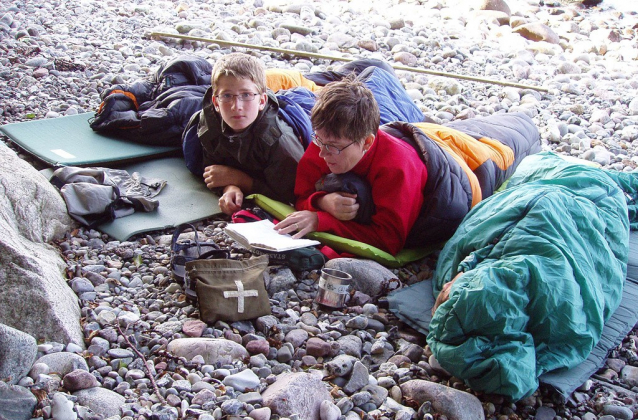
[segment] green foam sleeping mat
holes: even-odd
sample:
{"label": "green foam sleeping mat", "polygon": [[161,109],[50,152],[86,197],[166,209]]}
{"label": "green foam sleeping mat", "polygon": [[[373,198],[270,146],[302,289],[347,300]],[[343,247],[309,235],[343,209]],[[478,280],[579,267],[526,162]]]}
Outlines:
{"label": "green foam sleeping mat", "polygon": [[95,132],[90,128],[88,120],[95,115],[91,112],[76,115],[7,124],[0,127],[0,131],[19,147],[44,162],[53,166],[96,166],[116,162],[122,163],[169,155],[174,156],[181,155],[180,147],[156,146],[141,144]]}
{"label": "green foam sleeping mat", "polygon": [[[159,207],[154,212],[136,212],[128,216],[117,218],[110,222],[99,225],[96,229],[109,235],[116,240],[124,241],[138,234],[159,230],[173,228],[183,223],[189,223],[208,218],[220,212],[218,201],[220,197],[208,189],[200,178],[192,174],[187,168],[182,158],[162,158],[119,166],[116,168],[125,170],[132,174],[136,172],[145,177],[161,179],[167,181],[166,185],[155,198],[159,201]],[[50,168],[40,171],[49,179],[54,170]]]}
{"label": "green foam sleeping mat", "polygon": [[[439,249],[439,245],[427,248],[407,249],[402,250],[395,256],[373,246],[354,240],[348,239],[324,232],[313,232],[306,235],[307,238],[316,240],[330,247],[339,252],[345,252],[353,254],[359,257],[373,260],[389,268],[398,268],[410,262],[416,261],[423,258],[435,250]],[[276,218],[280,220],[296,210],[291,206],[274,200],[259,194],[254,194],[247,197],[248,199],[252,199],[257,205]]]}

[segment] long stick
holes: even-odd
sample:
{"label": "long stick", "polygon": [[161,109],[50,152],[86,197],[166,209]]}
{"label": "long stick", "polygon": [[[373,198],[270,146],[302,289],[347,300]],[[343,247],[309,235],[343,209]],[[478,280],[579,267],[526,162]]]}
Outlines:
{"label": "long stick", "polygon": [[[198,37],[178,34],[174,34],[159,32],[153,32],[150,37],[164,37],[218,44],[222,46],[231,46],[251,49],[262,50],[297,56],[321,59],[327,59],[335,61],[354,61],[356,58],[346,57],[339,57],[316,53],[251,44]],[[484,83],[513,87],[524,89],[530,89],[544,92],[548,92],[547,88],[485,78],[451,73],[420,68],[411,67],[395,64],[390,65],[395,69],[405,71],[428,74],[445,77],[474,81]]]}
{"label": "long stick", "polygon": [[143,362],[152,386],[156,395],[161,403],[165,403],[166,402],[160,393],[159,389],[154,379],[154,376],[151,371],[147,364],[147,361],[144,355],[133,345],[129,339],[123,332],[120,327],[118,322],[116,320],[115,324],[120,334],[124,339],[133,351],[141,358]]}

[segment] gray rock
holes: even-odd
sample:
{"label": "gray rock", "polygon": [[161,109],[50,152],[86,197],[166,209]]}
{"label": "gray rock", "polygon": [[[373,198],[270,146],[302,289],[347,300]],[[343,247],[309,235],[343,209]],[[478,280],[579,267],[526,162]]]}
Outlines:
{"label": "gray rock", "polygon": [[638,367],[627,365],[622,368],[621,372],[620,377],[630,385],[633,386],[638,386]]}
{"label": "gray rock", "polygon": [[30,165],[15,155],[4,143],[0,143],[0,229],[3,233],[0,238],[0,323],[20,330],[36,338],[64,343],[73,342],[83,347],[83,339],[79,322],[80,312],[77,298],[62,276],[65,265],[58,253],[48,242],[60,237],[74,225],[67,213],[65,203],[56,189]]}
{"label": "gray rock", "polygon": [[68,399],[62,392],[58,392],[52,395],[51,412],[52,418],[56,420],[74,420],[77,418],[77,414],[73,410],[73,402]]}
{"label": "gray rock", "polygon": [[479,10],[487,10],[503,12],[509,16],[511,15],[511,10],[507,3],[503,0],[482,0],[476,3],[476,8]]}
{"label": "gray rock", "polygon": [[436,76],[438,77],[434,77],[428,81],[428,87],[436,91],[443,91],[449,95],[455,95],[460,93],[462,89],[461,84],[457,81],[450,78],[440,77]]}
{"label": "gray rock", "polygon": [[27,375],[32,366],[37,354],[37,342],[33,337],[23,332],[0,323],[0,326],[0,358],[0,380],[8,380],[8,383],[14,385]]}
{"label": "gray rock", "polygon": [[232,386],[236,390],[240,392],[244,392],[248,389],[257,389],[260,383],[260,379],[251,369],[245,369],[237,374],[233,374],[225,377],[222,383],[227,386]]}
{"label": "gray rock", "polygon": [[121,413],[120,409],[125,403],[125,398],[117,393],[104,388],[95,387],[74,392],[73,395],[77,398],[78,404],[83,405],[88,407],[96,413],[101,415],[105,418],[122,414]]}
{"label": "gray rock", "polygon": [[334,375],[340,377],[345,376],[350,374],[357,359],[356,357],[349,355],[339,355],[331,360],[324,363],[324,366],[330,375]]}
{"label": "gray rock", "polygon": [[341,410],[332,402],[327,400],[323,400],[320,405],[320,416],[321,420],[338,420],[341,416]]}
{"label": "gray rock", "polygon": [[513,29],[513,32],[519,34],[525,38],[531,41],[543,41],[554,44],[559,44],[559,38],[557,34],[550,28],[546,25],[542,23],[538,22],[532,22],[526,24],[520,25]]}
{"label": "gray rock", "polygon": [[260,393],[255,391],[250,391],[252,392],[245,392],[237,397],[238,400],[246,404],[252,404],[253,406],[257,404],[261,404],[263,401],[263,399]]}
{"label": "gray rock", "polygon": [[263,399],[263,405],[269,407],[273,413],[282,416],[290,416],[294,414],[298,415],[300,419],[315,420],[319,420],[320,409],[322,401],[333,401],[331,396],[322,380],[322,376],[320,372],[316,371],[310,371],[306,373],[289,373],[278,376],[276,382],[271,385],[262,393]]}
{"label": "gray rock", "polygon": [[63,384],[64,388],[71,392],[77,391],[82,389],[86,389],[99,386],[100,385],[94,375],[85,370],[77,369],[63,376]]}
{"label": "gray rock", "polygon": [[108,355],[113,358],[130,358],[134,357],[134,352],[130,350],[121,348],[112,348],[107,351]]}
{"label": "gray rock", "polygon": [[350,355],[361,359],[363,345],[362,341],[360,337],[352,334],[344,336],[340,337],[337,341],[339,344],[341,349],[346,355]]}
{"label": "gray rock", "polygon": [[279,292],[290,290],[297,283],[297,279],[290,269],[288,267],[279,269],[276,273],[270,275],[268,280],[266,284],[266,289],[270,297]]}
{"label": "gray rock", "polygon": [[352,275],[352,288],[373,297],[377,297],[387,294],[388,291],[393,290],[398,287],[399,283],[397,277],[389,270],[377,262],[370,260],[347,258],[337,258],[328,261],[325,265],[326,268],[338,269]]}
{"label": "gray rock", "polygon": [[485,420],[485,415],[481,403],[478,398],[471,394],[433,382],[422,380],[411,380],[399,385],[404,397],[413,400],[419,405],[423,404],[426,401],[431,401],[433,410],[439,414],[443,414],[449,418],[461,420]]}
{"label": "gray rock", "polygon": [[380,407],[386,400],[388,396],[388,390],[382,387],[375,385],[370,384],[365,386],[361,390],[361,392],[368,392],[371,396],[371,401],[376,407]]}
{"label": "gray rock", "polygon": [[80,277],[75,277],[71,282],[71,287],[74,292],[78,295],[82,293],[94,291],[94,287],[92,283],[88,279]]}
{"label": "gray rock", "polygon": [[270,332],[273,328],[277,326],[278,320],[275,316],[271,315],[268,315],[257,318],[255,322],[255,326],[256,330],[266,335],[270,334]]}
{"label": "gray rock", "polygon": [[231,416],[235,415],[239,415],[244,409],[244,404],[236,399],[230,399],[222,402],[221,406],[222,412],[226,414]]}
{"label": "gray rock", "polygon": [[552,420],[556,417],[556,412],[553,408],[549,407],[542,406],[537,409],[535,416],[535,420]]}
{"label": "gray rock", "polygon": [[602,414],[614,416],[613,417],[618,420],[630,420],[634,418],[633,412],[630,408],[616,405],[607,404],[603,407]]}
{"label": "gray rock", "polygon": [[197,355],[201,355],[204,359],[206,364],[213,364],[217,363],[226,364],[231,363],[235,360],[249,357],[247,350],[241,345],[230,340],[209,338],[184,338],[171,341],[168,345],[167,350],[176,356],[181,357],[185,357],[188,361]]}
{"label": "gray rock", "polygon": [[295,329],[288,332],[285,337],[285,341],[290,343],[296,348],[300,347],[308,338],[309,336],[308,332],[302,329]]}
{"label": "gray rock", "polygon": [[78,354],[65,352],[59,352],[44,355],[36,360],[35,364],[43,364],[48,366],[50,372],[55,372],[63,376],[75,370],[79,369],[89,371],[89,369],[86,360]]}
{"label": "gray rock", "polygon": [[192,402],[194,404],[202,405],[208,402],[215,401],[217,399],[216,395],[214,391],[210,389],[202,389],[201,391],[197,392],[197,394],[193,397]]}
{"label": "gray rock", "polygon": [[313,32],[313,29],[308,27],[297,25],[286,23],[282,23],[279,28],[283,28],[286,29],[292,33],[296,33],[304,36],[309,35]]}
{"label": "gray rock", "polygon": [[35,57],[26,61],[25,64],[26,65],[30,67],[35,68],[43,66],[47,63],[47,59],[43,57]]}
{"label": "gray rock", "polygon": [[9,385],[2,381],[0,381],[0,418],[10,420],[27,420],[31,418],[37,403],[37,399],[31,391],[26,388],[16,385]]}
{"label": "gray rock", "polygon": [[361,361],[356,361],[353,366],[352,372],[350,378],[347,383],[343,388],[344,392],[348,394],[352,394],[360,390],[369,383],[369,373],[367,367],[360,362]]}
{"label": "gray rock", "polygon": [[402,64],[406,66],[415,66],[417,63],[417,58],[415,55],[405,51],[401,51],[403,52],[397,52],[393,57],[395,61]]}
{"label": "gray rock", "polygon": [[357,40],[350,35],[340,32],[336,32],[338,33],[333,33],[328,36],[327,42],[331,42],[336,43],[338,47],[343,48],[348,48],[356,46]]}

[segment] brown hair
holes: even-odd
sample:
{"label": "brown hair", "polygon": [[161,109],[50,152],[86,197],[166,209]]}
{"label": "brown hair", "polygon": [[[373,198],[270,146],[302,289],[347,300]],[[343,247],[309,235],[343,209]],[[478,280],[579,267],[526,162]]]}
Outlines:
{"label": "brown hair", "polygon": [[221,76],[231,76],[237,78],[247,79],[253,82],[257,87],[260,93],[266,92],[266,79],[264,65],[259,59],[244,53],[232,53],[223,56],[215,62],[211,77],[211,82],[213,89],[213,94],[217,93],[217,84]]}
{"label": "brown hair", "polygon": [[351,75],[340,81],[329,83],[318,92],[316,102],[312,109],[311,116],[311,122],[314,130],[323,130],[331,137],[345,138],[354,141],[361,141],[371,134],[376,135],[380,122],[380,112],[376,101],[372,93],[355,75]]}

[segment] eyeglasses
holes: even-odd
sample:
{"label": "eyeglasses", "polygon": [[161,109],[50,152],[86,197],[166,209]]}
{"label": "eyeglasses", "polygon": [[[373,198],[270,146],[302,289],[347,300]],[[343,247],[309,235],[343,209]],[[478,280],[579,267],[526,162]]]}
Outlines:
{"label": "eyeglasses", "polygon": [[342,151],[353,144],[357,143],[357,141],[353,141],[347,145],[342,148],[336,148],[338,147],[332,145],[326,144],[323,142],[321,140],[315,133],[312,134],[312,139],[313,143],[319,147],[320,149],[323,148],[324,149],[326,153],[339,155]]}
{"label": "eyeglasses", "polygon": [[232,94],[226,93],[215,95],[221,103],[225,103],[234,102],[237,97],[241,102],[249,101],[253,101],[257,95],[261,95],[258,93],[245,92],[238,94]]}

